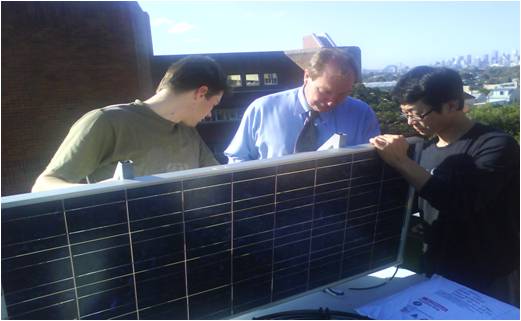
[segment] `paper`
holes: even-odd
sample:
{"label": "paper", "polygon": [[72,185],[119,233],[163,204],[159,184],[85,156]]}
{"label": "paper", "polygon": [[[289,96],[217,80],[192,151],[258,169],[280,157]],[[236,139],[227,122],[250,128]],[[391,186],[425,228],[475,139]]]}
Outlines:
{"label": "paper", "polygon": [[519,320],[520,312],[516,307],[507,304],[437,275],[433,275],[431,279],[418,284],[388,297],[375,301],[356,309],[358,313],[374,319],[415,319],[419,320],[440,319],[471,319],[475,320],[488,319],[515,319]]}
{"label": "paper", "polygon": [[337,149],[345,145],[345,143],[347,139],[347,135],[345,134],[341,134],[335,133],[323,144],[316,150],[319,151],[331,149]]}

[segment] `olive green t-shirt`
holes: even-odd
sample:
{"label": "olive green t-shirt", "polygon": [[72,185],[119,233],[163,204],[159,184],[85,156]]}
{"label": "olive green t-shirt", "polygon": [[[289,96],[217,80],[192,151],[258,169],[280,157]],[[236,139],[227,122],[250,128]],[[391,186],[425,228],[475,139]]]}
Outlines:
{"label": "olive green t-shirt", "polygon": [[52,159],[46,170],[47,174],[58,177],[70,182],[78,182],[88,176],[89,182],[95,182],[113,177],[118,161],[133,160],[134,176],[142,176],[214,165],[218,164],[211,152],[195,129],[179,123],[173,123],[161,117],[137,99],[134,103],[128,104],[114,105],[90,111],[81,118],[73,125],[65,139]]}

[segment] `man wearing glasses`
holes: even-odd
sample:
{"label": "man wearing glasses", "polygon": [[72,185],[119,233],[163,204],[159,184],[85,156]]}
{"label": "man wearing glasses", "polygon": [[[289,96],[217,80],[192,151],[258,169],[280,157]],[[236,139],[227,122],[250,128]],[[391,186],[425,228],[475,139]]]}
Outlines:
{"label": "man wearing glasses", "polygon": [[463,83],[458,73],[452,69],[421,66],[411,70],[400,79],[393,91],[393,96],[399,101],[402,112],[408,123],[421,135],[433,138],[424,148],[419,165],[407,157],[408,144],[404,137],[399,135],[382,135],[370,139],[384,161],[399,171],[418,192],[420,212],[424,227],[424,266],[427,276],[435,273],[519,307],[519,145],[512,137],[502,132],[469,119],[463,111],[464,103]]}
{"label": "man wearing glasses", "polygon": [[261,97],[252,102],[245,112],[235,136],[225,151],[230,163],[250,160],[271,158],[299,152],[315,150],[325,142],[334,134],[344,134],[346,139],[345,146],[368,143],[370,138],[380,134],[379,125],[374,112],[367,104],[350,96],[354,84],[357,79],[357,70],[354,60],[344,51],[334,48],[321,48],[311,59],[309,65],[304,74],[304,83],[301,87]]}

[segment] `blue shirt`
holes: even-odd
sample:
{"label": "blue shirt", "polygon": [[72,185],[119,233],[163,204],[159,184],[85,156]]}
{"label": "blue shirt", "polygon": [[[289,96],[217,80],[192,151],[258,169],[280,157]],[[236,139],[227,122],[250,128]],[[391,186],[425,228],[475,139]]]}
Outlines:
{"label": "blue shirt", "polygon": [[[261,97],[252,102],[247,108],[236,133],[230,144],[224,152],[230,163],[249,160],[273,158],[293,153],[295,143],[303,126],[307,112],[311,110],[303,94],[303,87],[289,90]],[[318,146],[320,146],[336,133],[347,134],[346,146],[369,143],[369,139],[380,134],[379,125],[375,113],[366,103],[348,96],[344,101],[329,111],[320,113],[320,117],[315,120],[315,125],[318,130]]]}

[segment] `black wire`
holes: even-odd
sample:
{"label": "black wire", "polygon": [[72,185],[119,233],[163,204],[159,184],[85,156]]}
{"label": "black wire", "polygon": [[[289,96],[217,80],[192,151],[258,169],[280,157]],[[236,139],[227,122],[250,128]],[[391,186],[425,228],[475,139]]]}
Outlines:
{"label": "black wire", "polygon": [[341,311],[332,310],[320,308],[317,310],[293,310],[275,313],[257,317],[251,318],[254,320],[308,320],[333,319],[337,319],[342,316],[344,319],[363,320],[372,320],[365,316],[359,314]]}
{"label": "black wire", "polygon": [[391,277],[385,281],[383,283],[368,287],[353,288],[349,288],[349,290],[367,290],[381,287],[383,286],[392,280],[393,280],[400,266],[398,264],[395,271]]}
{"label": "black wire", "polygon": [[[282,320],[286,319],[293,320],[308,320],[331,319],[338,319],[338,317],[344,317],[345,319],[364,320],[371,320],[371,318],[355,313],[339,311],[320,308],[317,310],[293,310],[275,313],[257,317],[251,318],[254,320]],[[348,288],[351,290],[367,290],[377,288],[383,286],[389,282],[394,279],[399,269],[400,265],[397,265],[395,271],[391,277],[382,283],[374,286],[358,288]]]}

